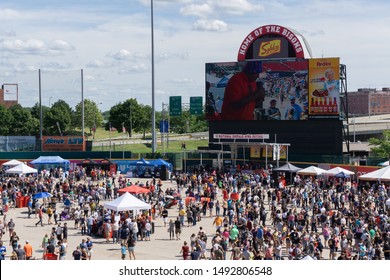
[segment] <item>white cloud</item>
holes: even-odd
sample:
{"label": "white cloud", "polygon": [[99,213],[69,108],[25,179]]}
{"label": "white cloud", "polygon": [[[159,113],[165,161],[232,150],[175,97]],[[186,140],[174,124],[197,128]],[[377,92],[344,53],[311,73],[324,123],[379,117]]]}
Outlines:
{"label": "white cloud", "polygon": [[54,40],[48,44],[48,48],[51,50],[60,51],[70,51],[75,50],[75,47],[70,44],[67,42],[63,40]]}
{"label": "white cloud", "polygon": [[63,69],[61,70],[67,69],[71,69],[73,68],[73,64],[69,63],[51,62],[46,62],[48,63],[43,63],[40,65],[40,69],[45,70],[58,70]]}
{"label": "white cloud", "polygon": [[87,68],[105,68],[109,66],[110,65],[108,65],[104,62],[100,60],[95,60],[88,62],[86,65]]}
{"label": "white cloud", "polygon": [[120,69],[119,72],[119,74],[138,73],[141,73],[149,71],[149,69],[145,64],[141,63],[142,64],[133,64],[128,67]]}
{"label": "white cloud", "polygon": [[25,41],[18,39],[16,40],[4,40],[0,42],[0,50],[12,52],[25,53],[33,54],[36,53],[40,53],[44,51],[45,51],[46,47],[43,41],[36,39],[30,39]]}
{"label": "white cloud", "polygon": [[228,26],[224,21],[218,20],[207,20],[199,19],[201,20],[197,20],[193,25],[193,30],[204,31],[223,32],[227,31],[228,30]]}
{"label": "white cloud", "polygon": [[208,2],[212,3],[216,12],[231,14],[238,15],[244,15],[248,13],[254,13],[264,11],[264,6],[260,4],[254,4],[250,2],[247,0],[225,0],[221,1],[210,1]]}
{"label": "white cloud", "polygon": [[182,14],[185,16],[193,16],[204,17],[208,15],[212,14],[213,10],[212,5],[211,7],[208,3],[205,3],[201,4],[191,4],[180,9],[181,14]]}
{"label": "white cloud", "polygon": [[181,78],[183,79],[175,79],[167,81],[168,83],[181,84],[188,84],[193,83],[193,80],[191,79],[185,78]]}

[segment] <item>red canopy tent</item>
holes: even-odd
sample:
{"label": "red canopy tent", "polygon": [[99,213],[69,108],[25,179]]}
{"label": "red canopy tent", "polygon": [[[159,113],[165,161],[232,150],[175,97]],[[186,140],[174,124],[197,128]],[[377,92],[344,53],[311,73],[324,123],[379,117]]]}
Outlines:
{"label": "red canopy tent", "polygon": [[124,194],[122,193],[128,192],[132,194],[138,194],[145,193],[149,193],[150,191],[149,189],[145,188],[136,185],[132,185],[118,190],[119,195],[120,194]]}

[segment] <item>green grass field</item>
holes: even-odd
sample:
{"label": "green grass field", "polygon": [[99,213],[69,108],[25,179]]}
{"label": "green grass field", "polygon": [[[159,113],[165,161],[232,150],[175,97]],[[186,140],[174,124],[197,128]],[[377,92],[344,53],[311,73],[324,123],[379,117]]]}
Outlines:
{"label": "green grass field", "polygon": [[[178,152],[182,151],[181,146],[183,142],[186,142],[186,151],[193,151],[198,149],[198,147],[203,147],[208,146],[208,139],[200,140],[194,140],[188,139],[184,140],[180,139],[175,139],[175,136],[170,136],[168,146],[167,148],[167,142],[163,148],[160,135],[157,139],[157,148],[156,152],[161,153],[171,153]],[[128,144],[122,145],[121,140],[122,134],[115,131],[111,132],[111,136],[112,142],[111,147],[111,151],[130,151],[133,153],[149,153],[152,151],[151,146],[151,135],[146,135],[146,140],[149,140],[148,143],[140,143]],[[109,151],[110,149],[109,145],[107,145],[107,141],[110,137],[110,133],[101,128],[96,131],[94,142],[93,151]],[[135,135],[130,139],[137,141],[142,140],[141,135]],[[104,140],[106,142],[99,145],[98,143]],[[129,140],[126,136],[125,141]]]}

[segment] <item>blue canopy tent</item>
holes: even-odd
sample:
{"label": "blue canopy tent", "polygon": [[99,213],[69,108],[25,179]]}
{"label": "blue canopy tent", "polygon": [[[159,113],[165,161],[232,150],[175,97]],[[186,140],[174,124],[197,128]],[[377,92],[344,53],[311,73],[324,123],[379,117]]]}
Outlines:
{"label": "blue canopy tent", "polygon": [[155,166],[166,166],[166,169],[170,171],[172,171],[173,167],[174,166],[170,163],[160,158],[156,160],[151,160],[150,162]]}
{"label": "blue canopy tent", "polygon": [[41,170],[45,170],[43,169],[49,170],[52,168],[61,168],[65,171],[69,170],[70,161],[62,158],[58,156],[40,156],[40,157],[30,162],[34,167],[40,171]]}
{"label": "blue canopy tent", "polygon": [[172,172],[173,168],[172,164],[160,158],[156,160],[145,160],[143,157],[138,160],[124,161],[118,160],[114,161],[118,164],[118,170],[122,173],[126,173],[128,177],[152,177],[161,178],[162,180],[166,180],[168,172]]}

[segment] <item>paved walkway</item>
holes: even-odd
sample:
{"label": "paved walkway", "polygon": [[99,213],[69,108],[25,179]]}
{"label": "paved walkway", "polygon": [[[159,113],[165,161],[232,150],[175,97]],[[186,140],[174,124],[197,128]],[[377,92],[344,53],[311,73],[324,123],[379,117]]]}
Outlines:
{"label": "paved walkway", "polygon": [[[193,233],[197,234],[201,226],[208,236],[207,247],[208,251],[206,255],[210,256],[209,250],[211,246],[211,238],[215,232],[215,228],[212,224],[215,217],[205,217],[193,227],[183,227],[182,231],[181,240],[170,240],[168,230],[164,226],[162,218],[159,217],[154,220],[155,226],[155,232],[151,236],[151,241],[141,241],[137,242],[135,251],[137,260],[165,260],[182,259],[180,251],[184,241],[190,242],[190,235]],[[34,226],[38,219],[32,215],[28,218],[27,208],[11,208],[7,214],[7,220],[12,218],[16,225],[15,229],[23,247],[27,239],[33,247],[33,258],[42,259],[43,255],[43,251],[41,247],[43,237],[47,233],[50,237],[51,228],[56,226],[47,224],[47,215],[44,213],[44,226]],[[121,260],[120,244],[106,243],[105,238],[90,237],[94,244],[92,260]],[[72,253],[80,243],[82,239],[88,236],[81,236],[81,231],[74,229],[74,220],[68,221],[68,246],[66,260],[73,260]],[[9,236],[7,232],[2,239],[7,249],[7,255],[6,260],[10,257],[12,250],[9,244]],[[164,181],[162,187],[164,191],[167,188],[176,188],[176,182]],[[169,209],[169,218],[177,219],[178,214],[178,207]],[[323,258],[328,258],[328,250],[324,249]],[[131,182],[138,180],[145,183],[148,179],[135,179]],[[63,203],[56,204],[60,210],[63,208]],[[230,256],[230,252],[227,253],[227,260]],[[220,202],[223,197],[219,197]],[[103,200],[99,203],[104,204]],[[218,194],[221,196],[222,192]]]}

